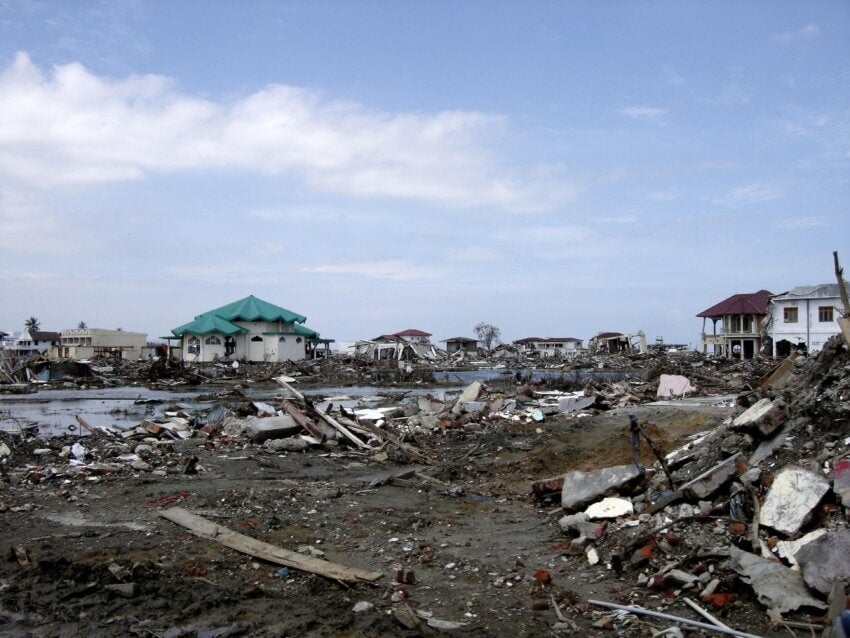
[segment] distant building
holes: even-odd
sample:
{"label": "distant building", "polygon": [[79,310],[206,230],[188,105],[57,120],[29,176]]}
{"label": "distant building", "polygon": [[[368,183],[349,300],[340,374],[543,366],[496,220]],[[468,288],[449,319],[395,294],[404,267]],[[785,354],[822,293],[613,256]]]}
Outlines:
{"label": "distant building", "polygon": [[172,334],[181,340],[182,360],[193,362],[211,362],[221,358],[243,360],[254,362],[272,361],[301,360],[329,354],[329,346],[334,340],[320,338],[319,333],[303,325],[306,321],[306,317],[258,298],[252,295],[226,305],[200,314],[192,321],[173,329]]}
{"label": "distant building", "polygon": [[478,341],[475,339],[464,337],[453,337],[442,341],[446,344],[446,351],[449,355],[461,352],[471,354],[477,354]]}
{"label": "distant building", "polygon": [[837,320],[840,316],[839,310],[842,306],[838,283],[795,287],[787,292],[771,296],[769,302],[769,313],[766,323],[772,342],[772,355],[786,357],[795,349],[812,353],[820,351],[828,338],[841,332]]}
{"label": "distant building", "polygon": [[380,361],[396,360],[401,361],[409,361],[419,359],[433,360],[437,358],[437,353],[435,348],[430,342],[431,333],[416,329],[407,329],[396,333],[381,335],[370,340],[358,341],[355,345],[355,356]]}
{"label": "distant building", "polygon": [[142,357],[147,341],[147,334],[120,330],[112,330],[92,328],[77,328],[62,331],[60,343],[55,353],[61,358],[82,359],[87,359],[97,356],[103,356],[118,357],[125,360],[136,361]]}
{"label": "distant building", "polygon": [[536,337],[520,338],[512,343],[520,353],[531,356],[537,356],[543,358],[555,357],[570,358],[577,356],[578,352],[582,346],[582,340],[570,337],[540,338]]}
{"label": "distant building", "polygon": [[[772,292],[765,290],[760,290],[754,293],[735,294],[696,315],[703,318],[703,330],[700,338],[703,352],[732,359],[753,359],[761,353],[764,343],[763,325],[768,311],[768,305]],[[712,333],[705,333],[705,322],[709,318],[712,322]]]}

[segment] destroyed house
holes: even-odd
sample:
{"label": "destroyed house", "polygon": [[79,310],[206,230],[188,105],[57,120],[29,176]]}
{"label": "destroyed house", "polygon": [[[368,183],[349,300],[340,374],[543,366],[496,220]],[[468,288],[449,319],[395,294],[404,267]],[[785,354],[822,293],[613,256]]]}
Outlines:
{"label": "destroyed house", "polygon": [[472,354],[476,354],[477,352],[478,341],[474,339],[465,337],[454,337],[441,341],[446,344],[446,352],[451,355],[460,352]]}
{"label": "destroyed house", "polygon": [[[761,353],[764,339],[763,332],[764,323],[768,310],[768,304],[772,293],[766,290],[760,290],[754,293],[735,294],[696,315],[703,318],[703,329],[701,335],[702,352],[732,359],[753,359]],[[705,324],[707,319],[712,320],[712,333],[705,333]]]}
{"label": "destroyed house", "polygon": [[136,361],[140,359],[147,344],[147,334],[120,330],[112,330],[92,328],[77,328],[62,331],[59,345],[56,351],[59,357],[78,360],[91,358],[97,356],[107,356],[116,357],[127,360]]}
{"label": "destroyed house", "polygon": [[516,340],[513,343],[517,348],[520,353],[530,356],[535,356],[544,358],[553,357],[575,357],[582,346],[582,340],[570,337],[544,338],[530,337]]}
{"label": "destroyed house", "polygon": [[172,334],[181,341],[182,360],[190,362],[211,362],[219,359],[244,360],[251,362],[301,360],[329,354],[329,347],[333,340],[320,338],[319,333],[303,325],[306,321],[306,317],[258,298],[252,295],[216,309],[200,314],[192,321],[173,329]]}
{"label": "destroyed house", "polygon": [[431,334],[417,329],[408,329],[396,333],[382,335],[370,340],[359,341],[355,346],[355,352],[356,356],[379,361],[413,361],[419,359],[433,360],[437,358],[437,352],[434,346],[429,341]]}
{"label": "destroyed house", "polygon": [[794,287],[790,291],[770,297],[766,326],[772,342],[772,356],[788,357],[794,349],[811,353],[819,352],[829,337],[841,332],[838,322],[840,315],[839,309],[842,305],[838,283]]}

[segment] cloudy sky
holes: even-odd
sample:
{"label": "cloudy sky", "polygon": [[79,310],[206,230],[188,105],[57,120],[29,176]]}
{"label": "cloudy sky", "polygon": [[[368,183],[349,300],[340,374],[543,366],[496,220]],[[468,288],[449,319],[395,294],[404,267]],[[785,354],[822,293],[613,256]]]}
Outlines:
{"label": "cloudy sky", "polygon": [[444,338],[470,335],[481,320],[499,326],[504,341],[529,336],[589,337],[600,331],[636,332],[696,346],[702,322],[694,315],[731,294],[833,281],[832,250],[850,266],[850,5],[845,0],[809,2],[419,1],[36,1],[0,0],[0,330],[17,332],[31,315],[52,331],[86,324],[163,335],[202,312],[252,294],[307,316],[307,325],[341,342],[414,327]]}

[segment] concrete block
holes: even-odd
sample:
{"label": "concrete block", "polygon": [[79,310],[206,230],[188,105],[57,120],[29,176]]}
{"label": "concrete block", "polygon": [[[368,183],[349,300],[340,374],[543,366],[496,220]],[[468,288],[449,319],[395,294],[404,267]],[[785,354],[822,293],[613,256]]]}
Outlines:
{"label": "concrete block", "polygon": [[575,511],[604,497],[608,491],[622,489],[642,477],[641,471],[633,465],[622,465],[605,468],[589,473],[578,471],[569,472],[564,477],[562,492],[562,507],[569,511]]}
{"label": "concrete block", "polygon": [[732,425],[734,429],[757,433],[766,436],[770,434],[780,426],[784,421],[784,413],[769,399],[765,398],[760,400],[734,419]]}
{"label": "concrete block", "polygon": [[776,476],[760,511],[759,523],[788,535],[793,535],[799,532],[810,514],[830,488],[828,482],[818,474],[799,468],[787,467]]}

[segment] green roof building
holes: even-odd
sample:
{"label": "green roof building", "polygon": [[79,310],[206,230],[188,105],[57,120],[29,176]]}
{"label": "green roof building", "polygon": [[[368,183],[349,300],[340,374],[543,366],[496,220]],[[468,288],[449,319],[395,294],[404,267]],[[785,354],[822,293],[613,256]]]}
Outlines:
{"label": "green roof building", "polygon": [[183,360],[189,362],[211,362],[221,359],[257,362],[270,361],[302,360],[328,354],[331,339],[322,339],[319,333],[303,325],[307,321],[306,317],[251,295],[221,307],[200,314],[192,321],[171,330],[174,336],[181,340]]}

